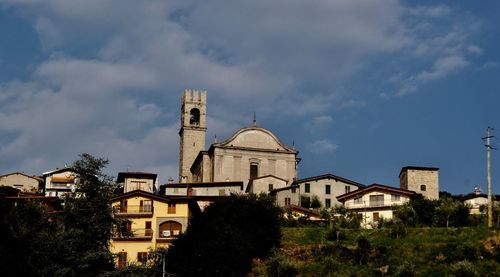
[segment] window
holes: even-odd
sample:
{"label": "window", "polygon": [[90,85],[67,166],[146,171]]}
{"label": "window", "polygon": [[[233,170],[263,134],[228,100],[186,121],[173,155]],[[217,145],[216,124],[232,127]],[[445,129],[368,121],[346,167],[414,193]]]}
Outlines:
{"label": "window", "polygon": [[273,189],[273,184],[268,184],[268,191],[272,191]]}
{"label": "window", "polygon": [[421,191],[426,191],[426,185],[421,185],[420,188]]}
{"label": "window", "polygon": [[285,197],[285,206],[289,206],[291,203],[291,198],[287,197]]}
{"label": "window", "polygon": [[253,163],[251,164],[250,165],[250,179],[254,179],[258,177],[258,164]]}
{"label": "window", "polygon": [[159,237],[162,238],[166,238],[174,236],[174,237],[180,235],[182,230],[182,226],[180,223],[173,221],[166,221],[168,222],[161,223],[159,227]]}
{"label": "window", "polygon": [[325,206],[326,208],[330,208],[331,206],[331,199],[325,199]]}
{"label": "window", "polygon": [[118,255],[118,268],[122,268],[127,266],[127,252],[119,252]]}
{"label": "window", "polygon": [[325,185],[325,194],[331,194],[331,186],[329,185]]}
{"label": "window", "polygon": [[145,236],[148,237],[152,236],[152,232],[151,221],[146,221],[145,224]]}
{"label": "window", "polygon": [[225,196],[226,194],[225,189],[219,189],[219,196]]}
{"label": "window", "polygon": [[345,193],[349,193],[350,191],[350,186],[345,186]]}
{"label": "window", "polygon": [[148,213],[152,212],[152,200],[140,200],[140,210],[141,214],[143,212]]}
{"label": "window", "polygon": [[168,206],[168,214],[175,214],[176,212],[176,204],[174,203],[169,203]]}
{"label": "window", "polygon": [[370,195],[369,200],[370,206],[383,206],[384,204],[384,195]]}
{"label": "window", "polygon": [[358,198],[354,198],[354,204],[362,204],[363,203],[362,198],[363,197],[356,197]]}
{"label": "window", "polygon": [[123,222],[122,223],[125,230],[130,231],[132,230],[132,222],[128,220]]}
{"label": "window", "polygon": [[310,184],[309,183],[305,183],[305,193],[309,193],[310,191]]}
{"label": "window", "polygon": [[178,188],[174,188],[173,191],[174,194],[178,194],[179,193],[179,189]]}
{"label": "window", "polygon": [[392,194],[391,197],[391,201],[394,202],[399,202],[400,200],[400,195]]}
{"label": "window", "polygon": [[192,108],[190,112],[190,125],[199,125],[200,123],[200,110],[196,108]]}
{"label": "window", "polygon": [[296,188],[292,188],[291,191],[292,194],[295,194],[296,192]]}
{"label": "window", "polygon": [[142,264],[145,264],[147,262],[148,258],[148,252],[138,252],[137,255],[137,261]]}
{"label": "window", "polygon": [[126,213],[127,211],[127,200],[122,200],[120,203],[120,212],[122,213]]}
{"label": "window", "polygon": [[379,220],[379,214],[378,212],[374,212],[373,214],[372,221],[374,222],[378,222]]}

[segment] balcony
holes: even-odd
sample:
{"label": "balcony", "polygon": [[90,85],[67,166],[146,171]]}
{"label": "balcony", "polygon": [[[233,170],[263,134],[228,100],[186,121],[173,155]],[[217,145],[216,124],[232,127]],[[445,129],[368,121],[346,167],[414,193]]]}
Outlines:
{"label": "balcony", "polygon": [[115,216],[122,217],[152,217],[154,209],[154,207],[149,205],[145,206],[133,205],[130,205],[126,206],[115,206],[113,207],[115,215]]}
{"label": "balcony", "polygon": [[380,207],[384,206],[384,201],[370,201],[369,203],[369,207]]}
{"label": "balcony", "polygon": [[128,240],[133,241],[131,240],[138,241],[144,241],[151,240],[153,236],[153,229],[139,228],[141,229],[133,229],[129,231],[125,234],[121,234],[117,232],[116,231],[113,235],[113,240],[118,241],[126,241]]}

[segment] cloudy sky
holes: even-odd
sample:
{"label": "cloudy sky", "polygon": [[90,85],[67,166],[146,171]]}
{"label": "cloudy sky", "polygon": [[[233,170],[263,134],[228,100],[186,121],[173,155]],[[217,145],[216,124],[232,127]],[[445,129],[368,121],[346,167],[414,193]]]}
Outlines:
{"label": "cloudy sky", "polygon": [[[208,122],[207,145],[217,139],[227,138],[239,128],[250,125],[255,111],[259,126],[271,129],[285,144],[297,146],[302,159],[298,177],[308,177],[329,172],[364,184],[379,183],[397,186],[400,167],[410,165],[439,167],[441,189],[456,193],[469,193],[476,184],[486,189],[486,152],[482,140],[487,126],[497,127],[500,137],[500,2],[485,0],[479,6],[476,1],[294,1],[140,1],[0,0],[0,173],[15,171],[37,174],[71,163],[83,152],[110,159],[108,173],[115,176],[119,170],[158,172],[162,183],[170,176],[177,178],[178,159],[179,99],[185,88],[208,90]],[[494,151],[492,158],[494,192],[500,193],[500,152]]]}

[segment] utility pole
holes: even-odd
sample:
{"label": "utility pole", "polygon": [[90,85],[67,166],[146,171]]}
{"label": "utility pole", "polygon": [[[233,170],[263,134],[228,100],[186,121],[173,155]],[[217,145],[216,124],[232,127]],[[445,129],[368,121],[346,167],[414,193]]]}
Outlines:
{"label": "utility pole", "polygon": [[488,126],[486,132],[487,130],[486,137],[482,140],[486,140],[487,156],[487,175],[488,197],[488,226],[490,229],[493,225],[492,222],[492,216],[493,218],[492,211],[492,206],[493,206],[491,190],[491,162],[490,155],[491,149],[497,150],[495,149],[497,148],[493,148],[490,143],[490,139],[495,137],[490,135],[490,131],[494,129]]}

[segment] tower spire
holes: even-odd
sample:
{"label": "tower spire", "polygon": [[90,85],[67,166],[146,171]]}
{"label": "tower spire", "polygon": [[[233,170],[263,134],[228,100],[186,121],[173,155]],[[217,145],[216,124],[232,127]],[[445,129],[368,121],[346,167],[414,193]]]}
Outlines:
{"label": "tower spire", "polygon": [[254,112],[253,119],[253,127],[256,127],[257,126],[256,119],[256,112]]}

